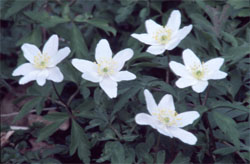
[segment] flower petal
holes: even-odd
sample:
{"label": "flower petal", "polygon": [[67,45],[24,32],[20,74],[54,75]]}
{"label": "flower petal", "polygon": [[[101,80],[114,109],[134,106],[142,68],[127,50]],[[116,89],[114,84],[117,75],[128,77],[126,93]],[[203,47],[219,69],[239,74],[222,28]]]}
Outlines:
{"label": "flower petal", "polygon": [[97,44],[95,51],[95,58],[98,64],[99,63],[102,61],[102,59],[111,60],[112,58],[112,51],[108,42],[106,39],[101,39]]}
{"label": "flower petal", "polygon": [[178,31],[177,32],[175,36],[173,36],[180,39],[178,40],[183,40],[191,31],[193,26],[191,25],[189,25],[184,27]]}
{"label": "flower petal", "polygon": [[51,57],[57,54],[58,49],[59,39],[57,35],[52,35],[45,44],[42,51],[44,55],[45,54],[46,54]]}
{"label": "flower petal", "polygon": [[102,77],[97,74],[99,73],[93,72],[85,72],[82,74],[82,78],[89,81],[96,83],[100,82],[102,79]]}
{"label": "flower petal", "polygon": [[30,72],[22,77],[19,81],[20,82],[18,83],[22,85],[34,80],[36,80],[37,74],[40,72],[38,71],[34,71]]}
{"label": "flower petal", "polygon": [[188,78],[184,77],[179,78],[176,82],[176,86],[179,88],[185,88],[196,84],[197,82],[197,80],[193,78],[189,77],[191,78],[186,77]]}
{"label": "flower petal", "polygon": [[63,75],[59,68],[57,67],[52,67],[54,68],[49,68],[49,74],[47,78],[49,80],[51,80],[55,82],[62,82],[63,80]]}
{"label": "flower petal", "polygon": [[34,64],[34,56],[39,55],[37,54],[41,54],[41,52],[35,45],[26,43],[24,44],[23,44],[21,48],[24,54],[24,56],[30,63]]}
{"label": "flower petal", "polygon": [[160,101],[158,105],[158,108],[163,109],[171,110],[175,110],[174,102],[173,99],[172,95],[168,94],[166,94]]}
{"label": "flower petal", "polygon": [[140,125],[149,125],[154,128],[156,128],[156,121],[151,115],[144,113],[140,113],[136,115],[135,118],[135,122]]}
{"label": "flower petal", "polygon": [[175,10],[171,12],[170,16],[166,25],[166,27],[170,29],[175,33],[180,28],[181,20],[181,14],[179,10]]}
{"label": "flower petal", "polygon": [[158,45],[158,43],[153,39],[151,35],[147,34],[132,34],[131,36],[140,41],[141,42],[142,42],[149,45]]}
{"label": "flower petal", "polygon": [[147,90],[144,90],[144,94],[146,102],[147,108],[150,114],[152,115],[153,114],[156,109],[157,111],[157,105],[152,95],[149,90],[145,89]]}
{"label": "flower petal", "polygon": [[169,64],[169,66],[174,73],[179,76],[184,77],[189,77],[189,73],[185,66],[182,64],[178,63],[174,61],[171,61]]}
{"label": "flower petal", "polygon": [[201,62],[199,58],[189,49],[185,49],[183,52],[183,55],[182,55],[185,66],[190,69],[195,66],[200,67],[201,67]]}
{"label": "flower petal", "polygon": [[[212,79],[209,77],[213,76],[214,73],[218,71],[219,71],[220,67],[223,65],[224,61],[224,59],[222,58],[216,58],[212,59],[208,61],[205,64],[204,62],[204,66],[206,69],[206,73],[204,79]],[[222,77],[223,77],[226,75],[224,74],[222,75],[221,76]],[[216,74],[214,75],[215,77],[216,80]],[[220,78],[220,74],[219,76]]]}
{"label": "flower petal", "polygon": [[128,71],[121,71],[109,77],[111,78],[111,79],[117,82],[123,81],[126,80],[126,81],[130,80],[134,80],[136,77],[134,74]]}
{"label": "flower petal", "polygon": [[200,93],[204,91],[208,85],[208,81],[198,81],[198,83],[192,86],[192,88],[195,92]]}
{"label": "flower petal", "polygon": [[70,51],[69,47],[67,47],[60,49],[57,53],[57,54],[52,56],[50,60],[49,67],[53,67],[57,65],[59,63],[69,55],[71,51]]}
{"label": "flower petal", "polygon": [[13,71],[12,76],[26,75],[27,74],[31,72],[32,71],[36,71],[37,69],[30,63],[25,63],[19,66]]}
{"label": "flower petal", "polygon": [[156,128],[158,132],[166,136],[168,136],[172,138],[173,136],[166,126],[159,124],[158,124]]}
{"label": "flower petal", "polygon": [[72,65],[78,70],[83,73],[88,72],[97,72],[97,64],[96,64],[93,62],[86,60],[82,59],[78,59],[76,58],[72,60]]}
{"label": "flower petal", "polygon": [[132,58],[134,53],[132,49],[128,48],[125,49],[120,51],[114,56],[113,60],[117,63],[117,67],[116,70],[119,71],[122,69],[126,61]]}
{"label": "flower petal", "polygon": [[174,39],[169,41],[165,46],[165,49],[168,50],[172,50],[178,46],[178,45],[181,41],[182,40],[178,38],[174,38]]}
{"label": "flower petal", "polygon": [[177,118],[181,120],[178,121],[178,127],[184,127],[188,125],[193,123],[194,121],[195,120],[200,117],[200,114],[198,112],[194,111],[187,111],[189,112],[184,112],[177,115]]}
{"label": "flower petal", "polygon": [[216,80],[225,78],[227,75],[227,73],[221,71],[218,71],[214,72],[214,73],[210,75],[209,79]]}
{"label": "flower petal", "polygon": [[151,36],[157,31],[162,28],[164,28],[162,26],[158,24],[154,21],[151,19],[147,20],[146,20],[145,24],[147,33],[151,35]]}
{"label": "flower petal", "polygon": [[38,85],[43,86],[46,82],[46,80],[49,75],[49,71],[47,69],[40,71],[37,75],[36,80],[38,84]]}
{"label": "flower petal", "polygon": [[148,47],[148,49],[146,50],[149,54],[150,53],[154,55],[158,55],[164,53],[165,49],[165,46],[163,45],[156,45]]}
{"label": "flower petal", "polygon": [[99,83],[101,88],[102,88],[107,95],[111,98],[113,98],[117,97],[117,84],[118,86],[117,82],[114,81],[109,78],[106,78],[104,79]]}
{"label": "flower petal", "polygon": [[191,133],[185,130],[178,128],[176,128],[172,127],[168,129],[173,136],[179,139],[183,142],[187,144],[194,145],[196,144],[197,140],[196,136],[195,136]]}

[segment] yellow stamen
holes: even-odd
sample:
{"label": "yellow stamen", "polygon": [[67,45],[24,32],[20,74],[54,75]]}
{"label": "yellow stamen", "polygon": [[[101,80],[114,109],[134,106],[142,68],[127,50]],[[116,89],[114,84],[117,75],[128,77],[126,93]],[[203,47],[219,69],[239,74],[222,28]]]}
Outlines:
{"label": "yellow stamen", "polygon": [[155,115],[157,119],[162,123],[167,126],[173,126],[177,125],[179,120],[182,120],[176,116],[179,114],[175,111],[173,110],[160,109],[159,111],[158,109],[158,112],[153,113],[154,117]]}
{"label": "yellow stamen", "polygon": [[158,43],[163,45],[169,42],[171,38],[172,32],[170,29],[166,28],[161,28],[163,29],[158,30],[153,37]]}
{"label": "yellow stamen", "polygon": [[97,71],[100,76],[105,76],[112,75],[114,74],[116,69],[117,63],[111,59],[108,60],[108,59],[103,58],[97,65],[98,67]]}
{"label": "yellow stamen", "polygon": [[35,56],[34,57],[34,67],[38,69],[44,69],[48,66],[50,58],[51,57],[46,54],[43,54],[39,53]]}

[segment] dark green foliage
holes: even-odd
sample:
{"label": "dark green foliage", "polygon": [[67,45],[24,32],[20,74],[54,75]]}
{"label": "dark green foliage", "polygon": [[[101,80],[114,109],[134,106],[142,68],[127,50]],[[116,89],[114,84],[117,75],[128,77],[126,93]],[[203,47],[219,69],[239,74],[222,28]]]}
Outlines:
{"label": "dark green foliage", "polygon": [[[14,122],[29,114],[32,109],[36,109],[36,114],[53,123],[46,126],[33,124],[28,131],[16,131],[9,140],[11,144],[1,148],[1,163],[109,163],[115,164],[120,163],[171,163],[175,164],[186,163],[249,163],[250,149],[249,105],[250,101],[250,63],[249,59],[250,49],[250,25],[249,21],[250,13],[250,5],[248,0],[195,1],[135,0],[92,0],[0,0],[0,18],[1,24],[0,39],[1,43],[0,52],[0,95],[1,99],[5,97],[6,93],[13,93],[13,88],[17,87],[19,78],[11,75],[14,69],[19,65],[26,62],[20,47],[25,43],[30,43],[42,48],[46,40],[53,34],[57,34],[60,38],[60,47],[68,46],[71,50],[70,55],[58,65],[64,76],[64,81],[55,85],[64,103],[58,102],[58,98],[52,88],[51,82],[47,81],[45,86],[41,87],[34,82],[28,84],[25,96],[19,98],[31,98],[20,109],[18,114],[15,118]],[[168,52],[171,60],[182,62],[182,51],[187,48],[191,49],[204,61],[217,57],[222,57],[226,60],[221,70],[228,73],[228,77],[221,80],[209,81],[209,87],[200,95],[202,104],[200,104],[199,95],[190,88],[180,89],[176,87],[175,82],[178,78],[171,71],[169,75],[169,83],[166,83],[166,70],[169,62],[166,54],[154,56],[144,51],[149,47],[131,37],[131,33],[145,33],[145,20],[153,19],[160,24],[166,24],[170,13],[174,9],[180,10],[182,17],[181,27],[192,24],[193,28],[190,34],[173,50]],[[79,58],[94,61],[95,48],[98,41],[103,38],[107,39],[114,54],[119,51],[126,48],[132,48],[134,52],[133,58],[126,63],[124,68],[136,74],[137,78],[132,81],[125,81],[118,83],[118,97],[110,100],[97,84],[81,79],[81,73],[74,68],[71,63],[71,58]],[[157,103],[164,94],[173,94],[177,113],[194,110],[199,112],[201,116],[195,123],[184,128],[199,138],[197,144],[193,146],[186,145],[178,140],[162,135],[159,145],[157,142],[159,133],[149,126],[140,126],[135,123],[134,118],[137,113],[148,113],[143,93],[144,89],[149,89],[155,96]],[[45,150],[27,151],[31,149],[30,139],[34,137],[37,142],[45,142],[53,147]],[[65,131],[59,130],[59,126],[69,119],[69,129]],[[56,107],[56,113],[49,113],[42,109],[48,107]],[[8,131],[8,128],[1,127],[1,131]]]}

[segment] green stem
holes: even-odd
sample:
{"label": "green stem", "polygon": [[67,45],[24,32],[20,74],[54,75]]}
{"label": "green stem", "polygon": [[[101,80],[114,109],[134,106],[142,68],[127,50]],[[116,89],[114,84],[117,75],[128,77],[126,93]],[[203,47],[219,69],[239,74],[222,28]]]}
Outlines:
{"label": "green stem", "polygon": [[169,77],[170,67],[169,69],[170,56],[168,52],[166,50],[166,54],[168,61],[168,66],[166,70],[166,81],[165,79],[166,83],[169,83]]}
{"label": "green stem", "polygon": [[52,83],[53,88],[57,96],[61,102],[63,105],[64,103],[64,106],[67,110],[70,115],[71,118],[74,119],[75,119],[75,117],[72,112],[71,108],[63,101],[57,90],[53,81],[51,81]]}
{"label": "green stem", "polygon": [[158,136],[155,150],[158,151],[159,149],[160,142],[160,138],[161,134],[159,132]]}

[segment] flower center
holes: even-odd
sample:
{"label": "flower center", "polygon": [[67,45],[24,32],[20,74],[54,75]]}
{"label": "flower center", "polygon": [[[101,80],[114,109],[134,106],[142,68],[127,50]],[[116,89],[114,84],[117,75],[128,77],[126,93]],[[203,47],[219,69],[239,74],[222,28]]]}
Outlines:
{"label": "flower center", "polygon": [[170,29],[166,28],[161,28],[163,29],[158,30],[153,37],[158,43],[163,45],[169,42],[171,38],[172,32]]}
{"label": "flower center", "polygon": [[45,69],[48,65],[50,58],[51,57],[46,54],[43,54],[39,53],[35,56],[34,57],[34,67],[38,69]]}
{"label": "flower center", "polygon": [[100,76],[106,76],[113,75],[116,71],[116,62],[111,59],[108,59],[104,58],[102,59],[101,59],[97,65],[98,65],[98,69],[97,71]]}
{"label": "flower center", "polygon": [[191,68],[191,72],[194,78],[198,79],[196,80],[201,80],[204,76],[206,72],[207,69],[205,68],[203,64],[204,64],[203,62],[201,66],[195,65]]}
{"label": "flower center", "polygon": [[161,109],[157,112],[153,113],[153,117],[154,116],[162,123],[167,126],[173,126],[177,125],[179,120],[181,119],[179,118],[177,118],[178,113],[176,111],[172,110]]}

